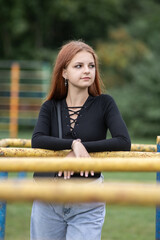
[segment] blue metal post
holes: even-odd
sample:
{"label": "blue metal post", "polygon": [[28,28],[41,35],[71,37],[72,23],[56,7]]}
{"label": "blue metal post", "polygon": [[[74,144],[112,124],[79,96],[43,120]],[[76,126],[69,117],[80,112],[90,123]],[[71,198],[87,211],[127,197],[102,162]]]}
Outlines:
{"label": "blue metal post", "polygon": [[27,173],[25,172],[19,172],[18,174],[18,178],[22,178],[22,179],[27,177]]}
{"label": "blue metal post", "polygon": [[[5,236],[5,227],[6,211],[6,203],[4,202],[0,202],[0,240],[4,240]],[[0,179],[4,178],[3,179],[8,177],[8,173],[6,172],[0,172]]]}
{"label": "blue metal post", "polygon": [[[160,207],[159,205],[156,209],[156,240],[160,240]],[[157,152],[160,152],[160,137],[157,137]],[[157,183],[160,183],[160,172],[157,172]]]}

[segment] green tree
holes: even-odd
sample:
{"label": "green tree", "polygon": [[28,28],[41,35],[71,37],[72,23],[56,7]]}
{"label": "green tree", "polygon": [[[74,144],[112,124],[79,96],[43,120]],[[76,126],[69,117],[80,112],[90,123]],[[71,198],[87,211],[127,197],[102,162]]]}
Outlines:
{"label": "green tree", "polygon": [[131,5],[127,0],[118,1],[120,0],[87,0],[85,3],[80,0],[75,1],[73,0],[44,0],[46,1],[38,0],[27,1],[23,0],[7,0],[9,1],[0,0],[0,46],[1,44],[0,52],[1,58],[11,58],[46,59],[51,60],[50,54],[55,54],[53,50],[58,48],[66,41],[72,39],[83,39],[94,46],[95,46],[98,39],[102,40],[107,39],[108,29],[112,26],[117,26],[121,23],[125,23],[129,21],[138,5],[137,6],[138,0],[134,1]]}
{"label": "green tree", "polygon": [[146,44],[138,39],[134,39],[124,27],[122,27],[112,30],[109,33],[108,41],[104,42],[99,42],[96,47],[97,51],[100,61],[100,65],[102,70],[103,76],[103,80],[107,89],[112,88],[118,86],[122,86],[126,84],[127,82],[131,82],[132,80],[132,75],[130,71],[130,68],[136,63],[140,63],[147,58],[150,53],[150,51],[147,46]]}
{"label": "green tree", "polygon": [[112,94],[116,99],[123,116],[126,122],[132,137],[151,137],[155,138],[159,133],[160,111],[159,112],[160,94],[160,79],[159,74],[160,50],[159,43],[160,35],[159,31],[160,23],[160,4],[156,1],[146,0],[148,1],[141,1],[141,11],[135,12],[135,16],[124,28],[117,29],[110,34],[110,40],[104,43],[102,50],[100,45],[98,47],[102,60],[103,72],[106,82],[109,82],[109,87],[108,92]]}

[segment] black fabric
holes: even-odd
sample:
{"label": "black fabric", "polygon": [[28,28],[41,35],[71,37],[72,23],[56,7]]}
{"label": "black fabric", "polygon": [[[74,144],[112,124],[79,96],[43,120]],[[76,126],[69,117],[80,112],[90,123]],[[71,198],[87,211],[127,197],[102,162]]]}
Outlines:
{"label": "black fabric", "polygon": [[57,103],[57,108],[58,122],[59,136],[60,139],[62,139],[62,129],[61,116],[61,105],[59,100]]}
{"label": "black fabric", "polygon": [[[90,95],[79,112],[74,128],[73,128],[71,132],[70,125],[70,118],[67,105],[65,99],[61,100],[62,134],[63,132],[62,139],[59,139],[58,134],[58,125],[56,103],[54,99],[46,101],[42,106],[39,115],[38,120],[35,127],[32,138],[32,148],[38,148],[54,150],[60,150],[71,149],[72,141],[75,139],[80,138],[83,144],[88,152],[115,151],[129,151],[131,146],[130,138],[125,124],[123,120],[115,102],[111,96],[102,94],[102,95],[94,97]],[[109,130],[111,134],[112,138],[106,140],[107,130]]]}

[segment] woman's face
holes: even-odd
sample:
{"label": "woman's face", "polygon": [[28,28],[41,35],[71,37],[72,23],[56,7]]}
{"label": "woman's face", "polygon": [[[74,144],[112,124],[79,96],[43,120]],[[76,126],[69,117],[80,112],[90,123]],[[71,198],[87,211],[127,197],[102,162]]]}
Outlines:
{"label": "woman's face", "polygon": [[92,54],[86,51],[81,51],[74,56],[69,64],[66,69],[63,70],[63,74],[62,74],[65,79],[68,79],[68,87],[84,88],[89,88],[87,87],[91,86],[95,79],[95,70],[96,72],[95,66],[95,62]]}

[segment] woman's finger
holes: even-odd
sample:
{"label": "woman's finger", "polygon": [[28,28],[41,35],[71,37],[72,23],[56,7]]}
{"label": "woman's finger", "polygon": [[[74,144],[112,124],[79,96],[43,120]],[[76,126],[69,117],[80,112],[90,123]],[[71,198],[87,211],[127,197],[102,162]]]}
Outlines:
{"label": "woman's finger", "polygon": [[94,176],[94,171],[91,171],[91,176]]}
{"label": "woman's finger", "polygon": [[67,171],[64,171],[64,179],[67,179]]}
{"label": "woman's finger", "polygon": [[62,175],[62,171],[59,171],[58,173],[58,177],[61,177]]}
{"label": "woman's finger", "polygon": [[82,170],[80,173],[80,176],[83,176],[84,172]]}
{"label": "woman's finger", "polygon": [[86,171],[85,172],[85,177],[88,177],[88,173],[90,172]]}
{"label": "woman's finger", "polygon": [[67,173],[67,179],[70,179],[71,172],[69,170]]}

